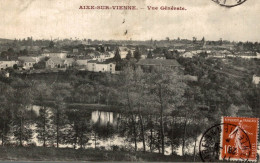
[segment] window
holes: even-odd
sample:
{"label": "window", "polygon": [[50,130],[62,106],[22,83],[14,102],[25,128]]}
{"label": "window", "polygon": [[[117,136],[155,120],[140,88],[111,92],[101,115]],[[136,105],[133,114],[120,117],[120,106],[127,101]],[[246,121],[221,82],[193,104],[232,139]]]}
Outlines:
{"label": "window", "polygon": [[110,64],[110,67],[112,67],[112,64]]}

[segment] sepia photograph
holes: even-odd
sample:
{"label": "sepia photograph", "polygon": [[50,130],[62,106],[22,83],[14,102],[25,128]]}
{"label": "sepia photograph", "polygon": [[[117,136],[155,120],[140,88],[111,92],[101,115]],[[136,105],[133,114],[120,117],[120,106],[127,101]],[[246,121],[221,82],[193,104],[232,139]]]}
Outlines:
{"label": "sepia photograph", "polygon": [[0,0],[0,148],[0,162],[232,162],[260,162],[260,152],[259,129],[260,105],[260,0],[110,0]]}

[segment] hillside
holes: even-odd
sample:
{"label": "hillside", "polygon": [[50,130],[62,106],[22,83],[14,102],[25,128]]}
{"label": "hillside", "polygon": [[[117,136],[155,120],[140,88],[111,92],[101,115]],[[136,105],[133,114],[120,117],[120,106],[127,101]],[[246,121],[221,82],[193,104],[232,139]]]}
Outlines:
{"label": "hillside", "polygon": [[12,42],[14,40],[8,39],[0,38],[0,44]]}

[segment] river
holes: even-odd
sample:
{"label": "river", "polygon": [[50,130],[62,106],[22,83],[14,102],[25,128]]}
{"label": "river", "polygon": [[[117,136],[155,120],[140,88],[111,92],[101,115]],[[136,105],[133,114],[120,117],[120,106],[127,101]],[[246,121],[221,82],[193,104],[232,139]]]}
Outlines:
{"label": "river", "polygon": [[[88,142],[85,146],[85,148],[94,148],[96,143],[96,145],[96,147],[99,148],[111,149],[112,146],[127,147],[132,148],[134,147],[134,143],[127,140],[123,137],[118,135],[118,133],[112,133],[108,138],[104,139],[100,138],[101,139],[96,139],[96,142],[95,141],[94,136],[92,133]],[[118,126],[121,116],[119,113],[113,112],[95,110],[91,110],[85,109],[89,114],[90,116],[85,118],[87,118],[91,123],[97,124],[101,127],[106,127],[102,129],[106,129],[107,124],[110,124],[115,130]],[[36,143],[37,146],[42,146],[42,143],[38,141],[37,136],[37,134],[34,129],[35,129],[36,127],[35,123],[34,125],[30,125],[33,130],[33,138],[32,142]],[[38,116],[39,114],[40,106],[34,105],[28,108],[32,109]],[[170,146],[165,148],[165,152],[166,156],[171,154],[171,150]],[[141,141],[137,143],[138,150],[142,151],[143,145]],[[187,148],[186,152],[192,154],[194,146],[191,146]],[[73,145],[64,144],[60,144],[60,147],[64,147],[73,148]],[[175,152],[179,155],[181,155],[181,147],[180,147],[175,150]],[[146,149],[149,150],[149,147],[147,142],[146,145]],[[47,107],[47,109],[51,111],[52,109],[53,108]],[[197,145],[198,143],[201,136],[199,136],[197,141]],[[155,148],[154,152],[158,152]],[[198,146],[196,147],[197,151],[198,151]],[[77,149],[80,146],[76,146]]]}

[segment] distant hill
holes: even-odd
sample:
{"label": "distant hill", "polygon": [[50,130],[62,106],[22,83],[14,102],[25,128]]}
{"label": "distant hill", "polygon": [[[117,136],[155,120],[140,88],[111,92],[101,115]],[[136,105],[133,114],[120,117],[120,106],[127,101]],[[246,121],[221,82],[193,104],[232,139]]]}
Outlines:
{"label": "distant hill", "polygon": [[14,40],[8,39],[0,38],[0,44],[5,43],[12,42]]}

